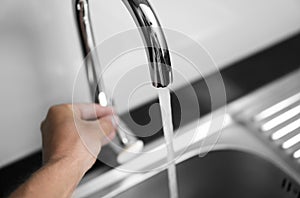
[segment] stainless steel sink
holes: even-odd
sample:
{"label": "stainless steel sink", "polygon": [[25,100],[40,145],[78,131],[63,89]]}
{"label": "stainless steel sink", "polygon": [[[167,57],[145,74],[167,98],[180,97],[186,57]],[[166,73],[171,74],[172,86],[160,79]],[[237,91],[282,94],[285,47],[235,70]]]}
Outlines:
{"label": "stainless steel sink", "polygon": [[[225,150],[227,151],[217,151],[209,153],[206,157],[202,158],[196,156],[188,160],[181,163],[177,166],[179,192],[180,197],[187,198],[199,197],[212,198],[222,197],[227,198],[262,198],[273,197],[271,198],[295,197],[300,196],[300,187],[293,181],[281,170],[273,164],[266,160],[253,154],[239,151]],[[137,198],[141,197],[154,198],[164,198],[169,196],[166,170],[153,177],[139,184],[120,194],[115,197],[122,198]],[[288,193],[294,191],[297,193]],[[98,197],[96,193],[95,197]]]}
{"label": "stainless steel sink", "polygon": [[[209,115],[178,130],[174,143],[176,152],[178,156],[176,163],[178,164],[177,168],[180,198],[198,197],[213,198],[217,197],[234,198],[261,198],[300,198],[300,161],[295,156],[294,152],[300,148],[300,142],[296,142],[292,150],[283,149],[280,142],[272,141],[273,130],[267,132],[260,129],[264,121],[257,122],[254,118],[262,112],[300,92],[300,69],[298,71],[256,91],[251,94],[232,103],[226,107],[226,121],[219,138],[220,131],[216,130],[207,137],[199,136],[190,140],[195,133],[195,129],[200,131],[212,122]],[[158,151],[152,155],[143,154],[129,162],[95,177],[79,186],[73,196],[78,197],[168,197],[167,177],[165,168],[153,169],[165,163],[165,150],[162,138],[147,145],[145,149],[149,151],[154,150]],[[199,151],[199,146],[204,141],[213,143],[214,141],[206,141],[211,138],[217,141],[212,150],[205,157],[198,157]],[[292,109],[295,103],[292,107],[288,104],[283,108],[267,119],[273,119]],[[292,117],[284,123],[280,124],[279,130],[298,119],[299,113],[296,117]],[[224,116],[224,107],[211,113],[215,118]],[[206,152],[212,147],[208,145],[201,150],[202,154]],[[292,134],[300,134],[300,126]],[[135,171],[123,171],[130,169]]]}

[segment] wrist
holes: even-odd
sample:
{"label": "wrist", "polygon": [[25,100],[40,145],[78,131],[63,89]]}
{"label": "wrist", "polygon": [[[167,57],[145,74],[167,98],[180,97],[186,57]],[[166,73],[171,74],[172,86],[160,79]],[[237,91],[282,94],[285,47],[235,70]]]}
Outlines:
{"label": "wrist", "polygon": [[93,159],[78,159],[80,158],[65,156],[67,157],[63,157],[51,159],[45,163],[45,167],[49,166],[53,166],[58,167],[62,170],[69,172],[72,172],[75,178],[76,178],[79,180],[81,180],[84,175],[91,167],[94,164],[95,160]]}

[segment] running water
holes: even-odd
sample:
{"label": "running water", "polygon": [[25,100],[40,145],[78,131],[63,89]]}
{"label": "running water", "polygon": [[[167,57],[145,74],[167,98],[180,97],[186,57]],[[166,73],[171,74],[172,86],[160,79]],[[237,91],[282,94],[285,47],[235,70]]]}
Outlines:
{"label": "running water", "polygon": [[170,92],[168,88],[160,88],[159,90],[158,88],[159,102],[161,111],[163,127],[164,135],[166,143],[167,148],[167,152],[168,170],[169,187],[170,197],[173,198],[178,198],[178,191],[175,161],[175,155],[173,143],[173,129],[171,109]]}

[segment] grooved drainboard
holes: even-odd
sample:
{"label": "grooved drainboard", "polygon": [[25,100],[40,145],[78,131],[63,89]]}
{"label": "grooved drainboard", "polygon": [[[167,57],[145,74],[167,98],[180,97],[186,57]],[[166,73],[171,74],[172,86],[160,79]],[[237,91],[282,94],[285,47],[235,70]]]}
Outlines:
{"label": "grooved drainboard", "polygon": [[283,100],[264,109],[258,113],[253,116],[251,120],[258,129],[274,144],[281,148],[286,154],[291,156],[295,159],[300,159],[300,92]]}

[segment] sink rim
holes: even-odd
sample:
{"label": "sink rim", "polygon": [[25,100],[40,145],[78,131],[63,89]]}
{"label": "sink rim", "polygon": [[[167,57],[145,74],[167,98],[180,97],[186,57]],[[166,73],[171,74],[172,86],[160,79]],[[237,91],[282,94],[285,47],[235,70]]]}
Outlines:
{"label": "sink rim", "polygon": [[[300,185],[287,175],[280,167],[263,157],[250,152],[232,149],[222,149],[220,150],[214,150],[205,158],[198,157],[197,155],[183,161],[178,164],[178,185],[180,193],[180,197],[193,197],[201,195],[202,196],[216,197],[221,194],[224,197],[241,197],[246,193],[248,197],[265,197],[266,194],[271,195],[277,195],[274,197],[285,197],[292,193],[288,189],[287,185],[292,185],[297,194],[300,193]],[[108,197],[140,197],[145,194],[153,194],[149,197],[166,197],[168,192],[167,187],[167,177],[166,170],[138,183],[125,191],[115,195],[105,196]],[[98,193],[92,195],[92,197],[99,197]],[[150,193],[155,189],[154,194]]]}

